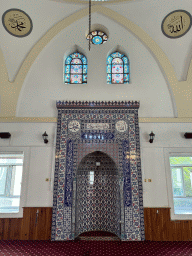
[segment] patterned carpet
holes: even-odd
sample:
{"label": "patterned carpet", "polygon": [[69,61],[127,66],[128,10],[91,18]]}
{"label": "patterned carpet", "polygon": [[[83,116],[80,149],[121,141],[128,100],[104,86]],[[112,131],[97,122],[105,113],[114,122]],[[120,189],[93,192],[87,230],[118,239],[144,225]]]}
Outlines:
{"label": "patterned carpet", "polygon": [[42,256],[94,256],[192,256],[192,242],[159,242],[155,241],[133,242],[102,241],[72,241],[62,242],[40,241],[7,241],[3,240],[5,241],[0,241],[0,256],[21,256],[25,255]]}

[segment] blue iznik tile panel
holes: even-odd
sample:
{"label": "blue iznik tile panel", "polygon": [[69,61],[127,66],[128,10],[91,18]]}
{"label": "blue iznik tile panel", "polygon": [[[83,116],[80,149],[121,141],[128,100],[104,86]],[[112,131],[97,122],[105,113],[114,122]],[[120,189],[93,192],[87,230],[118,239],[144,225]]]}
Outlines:
{"label": "blue iznik tile panel", "polygon": [[66,153],[66,164],[65,181],[65,188],[64,195],[65,193],[64,203],[64,207],[71,207],[72,205],[72,199],[73,181],[73,157],[74,153],[73,142],[72,140],[68,140],[66,144],[67,144]]}
{"label": "blue iznik tile panel", "polygon": [[[83,232],[94,230],[108,231],[114,233],[122,240],[138,241],[145,239],[144,230],[143,199],[143,195],[141,171],[138,114],[139,102],[77,102],[57,101],[58,115],[56,149],[53,203],[52,232],[52,240],[72,240]],[[100,166],[95,166],[96,162],[100,162]]]}

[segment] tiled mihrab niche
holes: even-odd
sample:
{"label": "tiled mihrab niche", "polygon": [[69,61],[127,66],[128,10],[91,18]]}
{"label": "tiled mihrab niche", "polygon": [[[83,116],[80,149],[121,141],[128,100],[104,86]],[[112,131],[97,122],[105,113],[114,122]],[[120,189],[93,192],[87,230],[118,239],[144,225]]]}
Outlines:
{"label": "tiled mihrab niche", "polygon": [[52,232],[52,240],[73,240],[83,232],[96,230],[112,232],[118,236],[122,241],[131,240],[144,240],[143,192],[142,187],[139,137],[138,114],[139,102],[65,102],[57,101],[58,115],[56,153],[53,205]]}

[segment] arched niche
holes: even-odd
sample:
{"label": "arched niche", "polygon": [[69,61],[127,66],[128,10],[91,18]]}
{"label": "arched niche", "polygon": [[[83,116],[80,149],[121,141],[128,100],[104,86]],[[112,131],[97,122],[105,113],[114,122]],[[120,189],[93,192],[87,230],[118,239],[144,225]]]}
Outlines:
{"label": "arched niche", "polygon": [[95,151],[85,156],[80,163],[77,170],[76,181],[76,194],[74,197],[75,202],[73,202],[75,209],[75,237],[76,237],[85,232],[92,231],[105,231],[110,232],[120,237],[120,217],[121,213],[120,206],[120,199],[119,176],[118,170],[115,163],[107,154],[100,151]]}

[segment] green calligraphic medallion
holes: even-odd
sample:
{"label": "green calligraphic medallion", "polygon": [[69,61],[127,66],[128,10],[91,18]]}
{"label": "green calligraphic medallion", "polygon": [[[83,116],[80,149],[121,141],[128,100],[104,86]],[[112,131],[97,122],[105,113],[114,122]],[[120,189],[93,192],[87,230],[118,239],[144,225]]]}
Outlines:
{"label": "green calligraphic medallion", "polygon": [[14,36],[19,37],[24,37],[30,34],[31,32],[33,27],[31,18],[23,11],[19,9],[8,9],[2,16],[2,22],[4,27],[7,32]]}
{"label": "green calligraphic medallion", "polygon": [[177,10],[170,13],[163,19],[161,27],[163,34],[167,37],[172,38],[174,38],[172,39],[181,37],[187,33],[191,27],[192,23],[192,18],[190,13],[184,10]]}

